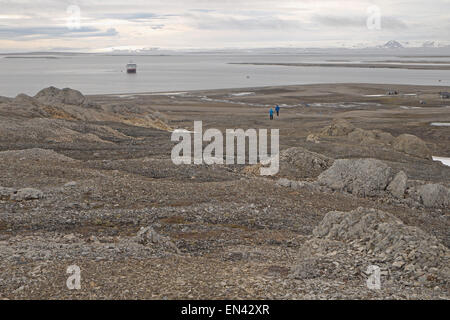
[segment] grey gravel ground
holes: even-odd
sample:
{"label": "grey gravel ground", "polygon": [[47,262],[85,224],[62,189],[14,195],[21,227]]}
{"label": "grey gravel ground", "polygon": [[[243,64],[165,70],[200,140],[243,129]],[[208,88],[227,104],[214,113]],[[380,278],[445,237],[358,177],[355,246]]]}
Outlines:
{"label": "grey gravel ground", "polygon": [[[317,133],[343,112],[337,109],[296,107],[282,109],[282,118],[270,123],[252,103],[268,104],[291,99],[293,95],[304,95],[307,102],[356,101],[355,86],[347,85],[321,96],[307,97],[308,87],[295,87],[255,89],[252,97],[230,97],[227,91],[191,93],[187,96],[139,96],[131,100],[108,96],[81,97],[77,95],[42,97],[33,108],[22,100],[0,103],[0,125],[3,129],[24,131],[1,136],[0,142],[0,298],[9,299],[363,299],[449,299],[450,291],[447,259],[450,242],[449,206],[427,207],[419,202],[401,201],[385,192],[368,197],[318,186],[314,182],[319,174],[330,167],[333,159],[370,157],[382,160],[392,169],[392,176],[403,169],[412,184],[437,183],[447,188],[450,180],[450,169],[435,162],[396,151],[385,145],[365,146],[342,137],[319,137],[320,143],[305,141],[308,134]],[[170,127],[190,128],[195,119],[204,119],[208,126],[221,128],[279,126],[281,148],[300,147],[285,154],[280,175],[263,179],[244,166],[174,165],[170,159]],[[381,230],[382,221],[375,221],[373,229],[386,231],[387,239],[397,239],[375,255],[366,246],[365,237],[377,239],[378,233],[362,233],[350,239],[318,231],[339,226],[341,235],[355,235],[350,227],[330,218],[329,212],[355,212],[358,207],[362,215],[372,212],[372,208],[385,212],[391,225]],[[402,133],[416,134],[428,144],[430,149],[439,148],[449,157],[450,134],[445,127],[425,129],[422,123],[414,127],[410,124],[429,121],[431,114],[442,121],[449,117],[450,110],[430,103],[427,115],[403,109],[401,121],[392,126],[391,133],[396,136]],[[347,116],[356,127],[389,131],[390,126],[369,116],[374,110],[358,106],[344,110]],[[72,264],[81,268],[81,290],[69,290],[66,285],[67,269]],[[376,264],[381,267],[381,289],[375,290],[367,288],[368,266]],[[387,117],[395,105],[378,104],[378,120]],[[205,95],[218,100],[241,100],[241,105],[204,100]],[[377,89],[361,85],[358,92],[372,95]],[[30,127],[14,127],[9,123],[20,123],[32,120]],[[424,254],[410,255],[412,249],[421,252],[430,247],[423,263]],[[75,106],[57,103],[68,98],[74,99]],[[36,131],[37,124],[50,123],[50,131],[43,127]],[[414,272],[403,269],[409,264],[417,266]],[[42,110],[48,104],[54,108],[45,115]],[[145,113],[146,123],[135,120]],[[89,109],[83,119],[81,107]],[[291,181],[302,181],[293,188]],[[428,255],[437,252],[436,260]],[[446,135],[435,130],[447,130]]]}

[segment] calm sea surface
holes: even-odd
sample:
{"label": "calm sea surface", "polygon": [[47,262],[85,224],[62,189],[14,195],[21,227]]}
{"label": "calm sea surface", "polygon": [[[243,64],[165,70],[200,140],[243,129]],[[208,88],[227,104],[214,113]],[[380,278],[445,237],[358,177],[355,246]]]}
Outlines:
{"label": "calm sea surface", "polygon": [[[398,57],[354,56],[298,55],[211,55],[135,56],[131,58],[138,66],[138,74],[127,74],[124,67],[130,60],[129,56],[76,55],[62,56],[50,54],[46,57],[24,58],[6,55],[0,56],[0,96],[13,97],[20,93],[33,95],[43,88],[51,85],[62,88],[67,87],[77,89],[86,94],[158,92],[226,88],[240,88],[262,86],[323,83],[382,83],[450,86],[450,70],[426,70],[346,68],[237,65],[229,64],[231,62],[272,62],[277,63],[328,62],[345,60],[353,62],[384,60],[398,60]],[[410,58],[412,62],[418,58]]]}

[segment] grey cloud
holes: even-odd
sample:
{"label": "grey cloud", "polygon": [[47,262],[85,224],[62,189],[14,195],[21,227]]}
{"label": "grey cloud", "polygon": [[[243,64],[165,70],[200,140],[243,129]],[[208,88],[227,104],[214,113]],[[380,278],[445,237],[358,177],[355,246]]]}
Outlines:
{"label": "grey cloud", "polygon": [[[316,15],[312,17],[312,22],[318,24],[322,26],[337,27],[357,27],[366,28],[367,16],[357,16],[351,17],[333,16]],[[381,16],[381,27],[387,29],[404,29],[408,26],[401,20],[395,17]]]}
{"label": "grey cloud", "polygon": [[155,24],[157,25],[152,25],[151,26],[150,25],[151,29],[155,30],[159,30],[164,28],[165,25],[163,24]]}
{"label": "grey cloud", "polygon": [[166,19],[169,17],[174,16],[176,15],[166,14],[162,15],[153,13],[113,13],[109,14],[101,15],[100,18],[106,18],[131,21],[139,22],[143,22],[153,20],[162,19]]}
{"label": "grey cloud", "polygon": [[52,26],[44,27],[16,27],[0,26],[0,35],[4,38],[12,38],[17,39],[17,37],[22,38],[27,38],[31,37],[36,38],[75,37],[103,37],[114,36],[118,34],[117,30],[113,28],[108,29],[105,31],[96,28],[90,27],[83,27],[79,29],[70,29],[66,27],[56,27]]}
{"label": "grey cloud", "polygon": [[272,18],[268,18],[263,19],[253,18],[242,19],[230,18],[213,18],[205,19],[199,18],[195,20],[194,24],[198,29],[215,30],[230,30],[234,29],[243,30],[290,30],[302,28],[303,24],[297,20],[288,20]]}

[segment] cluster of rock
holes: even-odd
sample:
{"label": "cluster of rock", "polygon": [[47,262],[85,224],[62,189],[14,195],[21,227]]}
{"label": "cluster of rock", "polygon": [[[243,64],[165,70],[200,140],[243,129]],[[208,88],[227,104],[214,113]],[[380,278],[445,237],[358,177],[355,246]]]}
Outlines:
{"label": "cluster of rock", "polygon": [[372,159],[340,159],[335,161],[329,169],[320,174],[317,180],[319,184],[326,186],[332,189],[350,193],[362,197],[367,197],[378,196],[385,190],[389,183],[393,174],[392,169],[380,160]]}
{"label": "cluster of rock", "polygon": [[320,131],[319,135],[322,136],[345,136],[347,135],[355,129],[355,127],[345,119],[334,119],[331,124],[325,127]]}
{"label": "cluster of rock", "polygon": [[307,138],[307,141],[317,142],[319,136],[326,137],[334,137],[345,136],[351,142],[363,145],[371,146],[373,145],[388,146],[399,152],[405,153],[412,156],[420,158],[431,159],[431,152],[426,143],[416,136],[409,134],[402,134],[397,137],[392,136],[390,133],[379,130],[366,130],[355,127],[345,119],[335,119],[332,123],[321,130],[318,136],[310,134]]}
{"label": "cluster of rock", "polygon": [[[395,280],[409,279],[414,281],[447,286],[450,278],[450,251],[433,236],[416,227],[406,225],[392,214],[374,209],[359,208],[349,212],[332,211],[327,213],[321,222],[313,231],[313,236],[301,248],[298,262],[292,270],[292,276],[301,279],[318,277],[330,272],[337,276],[353,271],[353,276],[361,276],[369,265],[378,265],[383,271],[382,275]],[[325,270],[333,265],[334,260],[334,270]]]}
{"label": "cluster of rock", "polygon": [[8,200],[19,201],[34,200],[41,199],[44,197],[44,193],[41,191],[37,189],[31,188],[24,188],[18,189],[3,187],[0,186],[0,200]]}
{"label": "cluster of rock", "polygon": [[66,162],[70,162],[77,161],[73,159],[62,154],[58,153],[51,149],[33,148],[28,149],[0,151],[0,161],[19,161],[23,160],[32,161],[43,161],[47,162],[49,161]]}
{"label": "cluster of rock", "polygon": [[157,248],[161,249],[166,252],[170,252],[179,253],[179,251],[175,244],[167,237],[161,235],[156,232],[152,226],[142,227],[138,232],[134,238],[134,241],[139,244],[146,246],[159,247]]}
{"label": "cluster of rock", "polygon": [[[334,159],[328,157],[308,150],[301,147],[291,147],[280,152],[279,157],[279,161],[280,165],[277,177],[287,177],[296,179],[311,178],[315,178],[322,172],[330,167],[333,163]],[[260,174],[259,170],[262,165],[256,164],[258,165],[248,166],[243,169],[244,173],[259,175]]]}
{"label": "cluster of rock", "polygon": [[277,181],[279,185],[296,189],[306,187],[319,190],[327,189],[352,194],[359,197],[384,197],[388,196],[410,205],[421,205],[431,208],[446,208],[450,206],[450,190],[446,186],[439,184],[431,184],[421,183],[417,181],[409,181],[407,175],[402,171],[395,173],[394,170],[381,160],[368,158],[362,159],[341,159],[335,160],[331,166],[320,174],[315,182],[300,181],[290,180],[285,178]]}
{"label": "cluster of rock", "polygon": [[280,167],[279,176],[286,176],[296,178],[315,178],[322,172],[330,167],[333,163],[334,159],[325,156],[300,147],[292,147],[280,152]]}
{"label": "cluster of rock", "polygon": [[38,101],[43,104],[48,105],[56,105],[61,104],[82,106],[87,107],[91,107],[96,105],[88,100],[80,91],[68,88],[59,89],[55,87],[51,86],[52,87],[45,88],[38,92],[34,97]]}
{"label": "cluster of rock", "polygon": [[0,141],[19,143],[40,143],[44,142],[57,143],[95,143],[110,144],[117,141],[133,139],[106,125],[94,122],[118,122],[136,126],[149,127],[167,131],[172,130],[163,115],[150,108],[133,105],[127,105],[113,106],[109,104],[98,104],[94,103],[80,92],[69,88],[60,89],[53,87],[49,87],[40,91],[33,97],[21,93],[13,99],[0,99]]}
{"label": "cluster of rock", "polygon": [[335,161],[331,167],[320,175],[317,180],[318,184],[337,191],[346,192],[362,197],[370,197],[390,195],[399,200],[405,200],[406,203],[418,202],[424,206],[433,208],[448,207],[450,204],[450,190],[446,187],[440,184],[421,184],[413,181],[409,182],[406,174],[402,170],[394,175],[394,170],[382,161],[368,158],[369,159],[340,159]]}

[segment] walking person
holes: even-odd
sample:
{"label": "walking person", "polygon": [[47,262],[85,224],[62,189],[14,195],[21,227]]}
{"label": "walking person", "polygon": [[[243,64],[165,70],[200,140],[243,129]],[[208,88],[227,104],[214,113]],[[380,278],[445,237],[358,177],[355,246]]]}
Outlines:
{"label": "walking person", "polygon": [[279,105],[276,105],[276,106],[275,110],[278,118],[279,114],[280,109]]}
{"label": "walking person", "polygon": [[274,112],[272,108],[271,107],[269,113],[270,116],[270,120],[273,120],[273,114]]}

